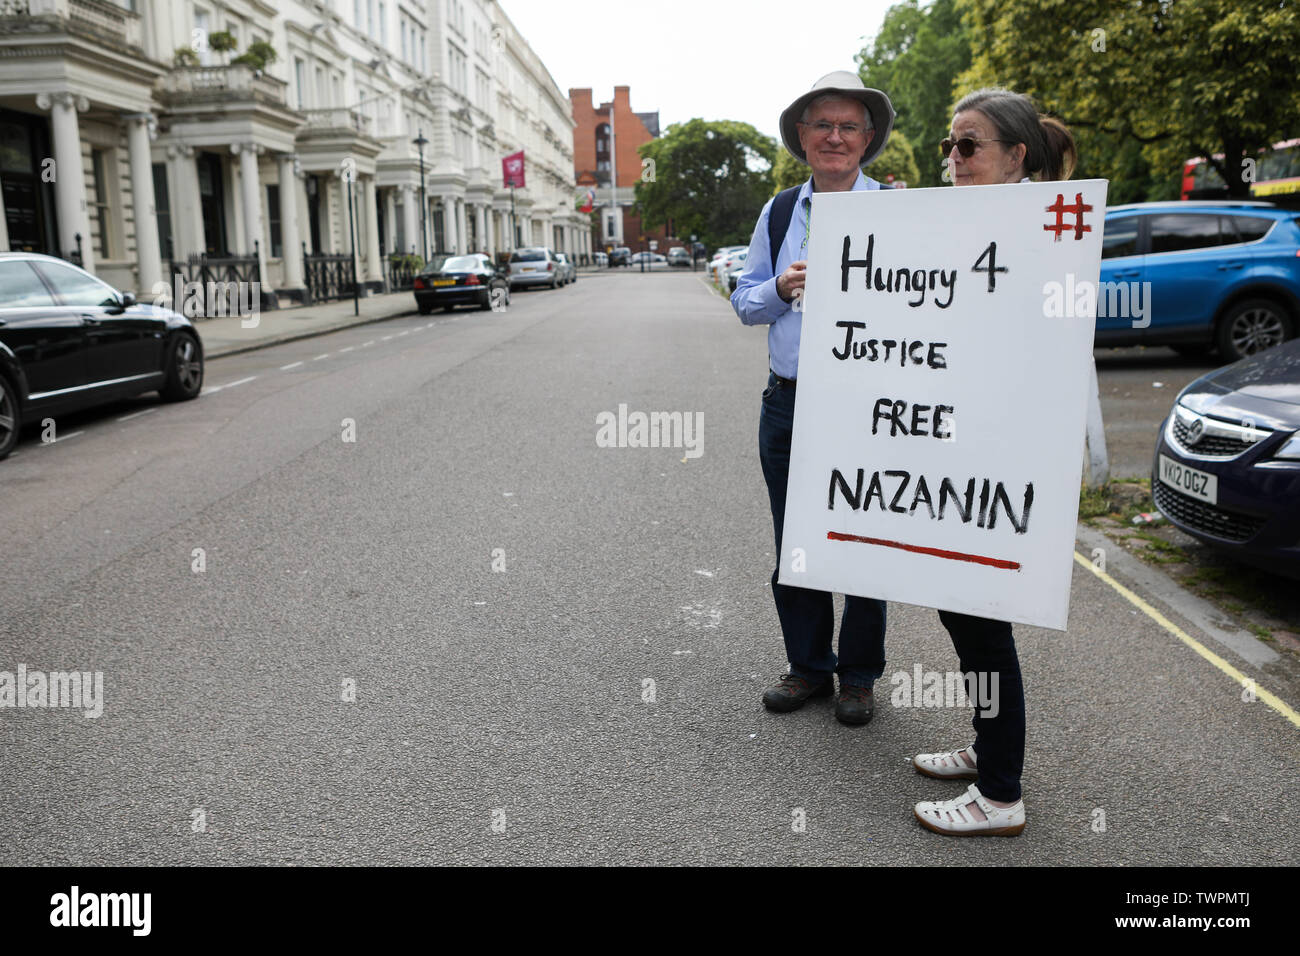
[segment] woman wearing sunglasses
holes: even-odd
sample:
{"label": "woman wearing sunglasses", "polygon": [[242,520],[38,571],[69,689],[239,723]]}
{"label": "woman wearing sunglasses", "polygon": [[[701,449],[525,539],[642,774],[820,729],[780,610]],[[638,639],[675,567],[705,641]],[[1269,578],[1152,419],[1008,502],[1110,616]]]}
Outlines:
{"label": "woman wearing sunglasses", "polygon": [[[918,821],[932,831],[955,836],[1015,836],[1025,828],[1025,813],[1020,784],[1024,758],[1025,712],[1021,674],[1010,623],[943,611],[939,615],[952,640],[964,674],[974,674],[984,687],[996,688],[994,703],[976,699],[974,743],[958,751],[916,755],[912,764],[922,774],[941,779],[976,780],[960,797],[946,801],[917,803],[914,812]],[[1068,179],[1076,164],[1077,152],[1069,128],[1054,118],[1041,116],[1027,96],[1000,89],[984,89],[966,96],[956,106],[950,136],[941,143],[951,182],[958,186]]]}

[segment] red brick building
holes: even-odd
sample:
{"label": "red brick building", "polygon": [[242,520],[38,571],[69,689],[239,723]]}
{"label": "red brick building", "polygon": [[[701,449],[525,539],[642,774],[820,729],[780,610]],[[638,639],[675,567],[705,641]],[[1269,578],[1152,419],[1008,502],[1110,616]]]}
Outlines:
{"label": "red brick building", "polygon": [[[670,244],[679,244],[663,226],[644,234],[634,206],[634,190],[642,175],[643,167],[638,148],[659,135],[658,111],[639,113],[632,111],[629,86],[615,86],[613,101],[594,105],[591,88],[575,88],[568,90],[574,118],[574,165],[577,185],[594,187],[600,226],[593,236],[593,248],[605,249],[617,245],[627,245],[638,251],[643,248],[641,237],[659,241],[659,251],[665,254]],[[611,191],[611,179],[616,170],[616,188]]]}

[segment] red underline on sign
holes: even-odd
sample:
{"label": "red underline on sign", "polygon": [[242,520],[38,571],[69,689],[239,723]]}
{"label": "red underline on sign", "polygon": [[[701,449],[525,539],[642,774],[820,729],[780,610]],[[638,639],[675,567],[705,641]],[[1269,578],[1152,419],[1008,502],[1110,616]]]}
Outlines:
{"label": "red underline on sign", "polygon": [[894,541],[829,531],[826,537],[831,540],[854,542],[894,548],[911,552],[925,554],[951,560],[964,561],[1009,570],[1019,570],[1022,566],[1017,562],[979,555],[915,545]]}

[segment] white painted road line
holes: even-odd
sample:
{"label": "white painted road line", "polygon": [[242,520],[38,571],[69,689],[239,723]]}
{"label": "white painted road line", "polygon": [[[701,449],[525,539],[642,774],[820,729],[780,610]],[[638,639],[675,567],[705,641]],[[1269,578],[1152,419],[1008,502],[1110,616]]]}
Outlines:
{"label": "white painted road line", "polygon": [[279,367],[281,371],[288,370],[295,368],[304,364],[304,361],[298,361],[284,366]]}
{"label": "white painted road line", "polygon": [[368,347],[375,344],[375,340],[370,340],[363,343],[361,347]]}
{"label": "white painted road line", "polygon": [[329,357],[329,353],[325,353],[314,357],[313,361],[318,361],[326,359]]}
{"label": "white painted road line", "polygon": [[118,422],[125,422],[138,417],[158,411],[157,407],[149,408],[116,418]]}
{"label": "white painted road line", "polygon": [[249,376],[249,377],[220,385],[206,388],[202,391],[201,395],[206,395],[213,394],[228,388],[232,388],[254,380],[258,376]]}
{"label": "white painted road line", "polygon": [[387,341],[393,338],[392,334],[387,336],[383,336],[380,341]]}
{"label": "white painted road line", "polygon": [[79,436],[85,434],[84,430],[58,437],[49,441],[42,441],[42,445],[51,445],[65,441]]}
{"label": "white painted road line", "polygon": [[345,347],[339,350],[339,354],[347,353],[351,351],[355,348],[350,346],[349,347]]}
{"label": "white painted road line", "polygon": [[402,337],[408,334],[409,330],[408,330],[397,333],[397,337]]}

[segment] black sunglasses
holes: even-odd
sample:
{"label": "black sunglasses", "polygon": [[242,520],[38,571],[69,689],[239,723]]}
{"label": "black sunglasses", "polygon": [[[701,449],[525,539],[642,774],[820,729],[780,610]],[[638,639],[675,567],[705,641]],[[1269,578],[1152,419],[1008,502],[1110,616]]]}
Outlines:
{"label": "black sunglasses", "polygon": [[1006,144],[1011,141],[995,140],[978,140],[971,137],[963,137],[956,140],[946,138],[941,141],[940,146],[943,157],[948,157],[955,144],[961,156],[965,158],[970,158],[983,143],[994,142]]}

